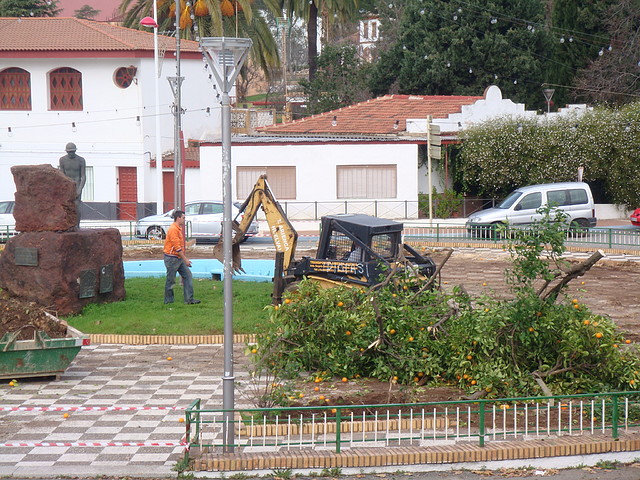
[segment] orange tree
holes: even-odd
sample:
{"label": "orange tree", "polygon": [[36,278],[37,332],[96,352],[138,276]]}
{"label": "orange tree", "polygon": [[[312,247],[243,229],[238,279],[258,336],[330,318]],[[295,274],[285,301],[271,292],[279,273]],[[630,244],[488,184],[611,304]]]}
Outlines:
{"label": "orange tree", "polygon": [[310,372],[317,382],[332,377],[369,377],[406,384],[432,386],[445,384],[458,386],[478,397],[582,393],[635,389],[640,381],[640,362],[636,347],[627,340],[609,318],[593,314],[587,306],[564,295],[543,298],[538,294],[539,286],[559,277],[562,267],[564,227],[546,212],[543,220],[529,229],[516,232],[507,247],[512,254],[512,266],[505,275],[513,293],[513,299],[503,300],[486,295],[474,299],[458,287],[447,293],[437,289],[418,293],[411,288],[410,280],[401,274],[383,286],[366,290],[346,287],[326,289],[309,280],[301,282],[298,290],[288,293],[283,304],[271,309],[270,320],[253,351],[257,367],[283,378],[295,378],[302,372]]}

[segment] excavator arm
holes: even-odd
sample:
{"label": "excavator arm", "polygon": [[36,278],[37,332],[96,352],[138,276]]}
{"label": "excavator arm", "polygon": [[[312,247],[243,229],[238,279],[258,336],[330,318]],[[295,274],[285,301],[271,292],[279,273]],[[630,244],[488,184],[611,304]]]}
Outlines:
{"label": "excavator arm", "polygon": [[[261,175],[246,200],[241,206],[237,215],[233,222],[233,228],[235,233],[233,243],[233,271],[242,271],[239,245],[257,214],[259,207],[264,212],[275,247],[277,252],[282,252],[284,256],[283,266],[285,271],[294,260],[298,234],[275,198],[268,184],[266,175]],[[215,258],[222,261],[224,249],[221,240],[213,249]]]}

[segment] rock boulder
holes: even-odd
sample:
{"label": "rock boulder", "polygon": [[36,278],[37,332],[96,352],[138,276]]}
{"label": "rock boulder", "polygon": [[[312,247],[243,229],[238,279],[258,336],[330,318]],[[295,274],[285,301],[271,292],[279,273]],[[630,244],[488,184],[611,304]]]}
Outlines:
{"label": "rock boulder", "polygon": [[49,232],[24,232],[8,241],[4,251],[0,257],[0,288],[6,289],[10,294],[33,301],[59,315],[78,314],[86,304],[119,301],[125,298],[121,235],[117,229],[88,229],[72,232],[59,233]]}
{"label": "rock boulder", "polygon": [[78,225],[78,211],[75,203],[76,193],[76,183],[57,169],[48,164],[41,165],[21,165],[10,167],[16,186],[14,214],[17,232],[38,232],[42,231],[61,232],[72,230]]}

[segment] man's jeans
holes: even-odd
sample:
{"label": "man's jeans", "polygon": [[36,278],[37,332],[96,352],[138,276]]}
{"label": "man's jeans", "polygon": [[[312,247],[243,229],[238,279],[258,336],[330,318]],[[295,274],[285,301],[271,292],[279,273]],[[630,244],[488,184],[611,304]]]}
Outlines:
{"label": "man's jeans", "polygon": [[192,302],[194,298],[193,287],[192,274],[190,270],[181,258],[172,256],[164,255],[164,261],[166,269],[166,278],[164,298],[164,303],[174,303],[174,294],[173,287],[175,283],[176,273],[179,273],[183,280],[184,302],[188,303]]}

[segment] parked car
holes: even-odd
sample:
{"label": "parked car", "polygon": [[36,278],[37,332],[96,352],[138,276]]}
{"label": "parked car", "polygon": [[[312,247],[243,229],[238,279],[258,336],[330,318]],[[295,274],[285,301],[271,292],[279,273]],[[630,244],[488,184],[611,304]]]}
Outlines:
{"label": "parked car", "polygon": [[15,203],[14,201],[0,201],[0,241],[4,242],[11,236],[16,235],[15,226],[15,220],[13,215],[13,211]]}
{"label": "parked car", "polygon": [[[185,208],[187,236],[196,240],[209,241],[218,240],[222,230],[223,212],[223,201],[194,201],[185,204]],[[165,238],[167,230],[174,221],[171,217],[173,209],[161,215],[155,215],[144,217],[136,222],[136,237],[158,240]],[[252,237],[259,233],[259,222],[253,221],[245,237]],[[238,213],[238,204],[234,204],[232,208],[234,218]]]}
{"label": "parked car", "polygon": [[476,212],[469,216],[466,224],[468,232],[482,236],[486,236],[492,232],[497,225],[506,224],[515,226],[529,224],[541,219],[542,215],[537,210],[548,205],[564,212],[567,216],[567,221],[574,230],[581,230],[596,226],[595,206],[590,188],[585,182],[564,182],[526,186],[517,189],[510,194],[496,207]]}
{"label": "parked car", "polygon": [[630,217],[630,218],[632,225],[639,226],[640,226],[640,208],[639,208],[635,210]]}

